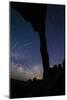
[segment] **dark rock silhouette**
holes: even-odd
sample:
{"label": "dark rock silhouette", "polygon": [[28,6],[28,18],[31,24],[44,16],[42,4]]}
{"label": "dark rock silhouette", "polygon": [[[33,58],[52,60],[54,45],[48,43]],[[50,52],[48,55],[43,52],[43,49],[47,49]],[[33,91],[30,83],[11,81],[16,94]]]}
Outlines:
{"label": "dark rock silhouette", "polygon": [[43,64],[43,79],[45,77],[45,73],[47,73],[49,68],[49,58],[47,48],[46,38],[45,33],[46,35],[45,26],[46,19],[47,5],[45,4],[40,4],[26,3],[14,2],[10,2],[10,7],[14,8],[16,10],[20,13],[23,18],[24,16],[24,19],[32,24],[34,30],[38,32],[39,37],[40,41],[40,50],[42,58]]}
{"label": "dark rock silhouette", "polygon": [[63,65],[64,73],[65,71],[65,58],[62,63]]}
{"label": "dark rock silhouette", "polygon": [[57,67],[56,63],[53,67],[54,72],[56,69],[57,71]]}
{"label": "dark rock silhouette", "polygon": [[[41,80],[37,80],[36,78],[32,79],[34,80],[22,81],[12,79],[10,79],[10,98],[20,98],[24,97],[22,98],[27,97],[33,97],[48,96],[52,96],[61,95],[65,95],[65,72],[64,67],[66,66],[63,67],[62,68],[60,63],[57,68],[57,64],[56,66],[55,64],[53,68],[49,68],[48,74],[46,75],[45,79]],[[63,65],[65,65],[65,63],[63,60]]]}
{"label": "dark rock silhouette", "polygon": [[36,81],[36,78],[34,78],[33,81]]}

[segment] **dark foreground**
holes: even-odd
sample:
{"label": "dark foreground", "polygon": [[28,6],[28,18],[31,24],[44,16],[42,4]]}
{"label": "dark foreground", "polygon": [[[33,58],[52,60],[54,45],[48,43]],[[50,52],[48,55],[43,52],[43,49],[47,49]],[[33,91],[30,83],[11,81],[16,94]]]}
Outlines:
{"label": "dark foreground", "polygon": [[33,81],[30,80],[25,82],[24,81],[20,81],[12,79],[10,79],[10,98],[20,98],[29,97],[33,97],[48,96],[52,96],[61,95],[65,95],[65,68],[64,67],[62,68],[60,64],[58,68],[56,67],[58,66],[54,66],[54,68],[50,68],[48,72],[48,73],[45,74],[45,78],[42,80],[36,80],[35,77]]}

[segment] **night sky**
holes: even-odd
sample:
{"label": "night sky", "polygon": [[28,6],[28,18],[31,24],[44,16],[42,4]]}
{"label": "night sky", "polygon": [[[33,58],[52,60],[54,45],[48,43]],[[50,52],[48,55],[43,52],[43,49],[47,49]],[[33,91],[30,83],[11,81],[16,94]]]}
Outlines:
{"label": "night sky", "polygon": [[[11,60],[11,64],[10,69],[11,77],[15,79],[21,80],[25,80],[32,79],[35,77],[38,79],[42,79],[43,77],[43,68],[41,56],[40,51],[40,45],[39,40],[38,33],[34,31],[32,26],[31,23],[25,21],[25,20],[15,9],[11,8],[10,25],[10,39],[11,39],[10,43],[11,47],[10,46],[11,52],[11,56],[10,54]],[[47,11],[46,28],[46,32],[47,46],[49,57],[50,63],[50,67],[51,67],[55,64],[63,63],[62,62],[64,58],[64,33],[65,35],[64,30],[64,6],[58,5],[48,5]]]}

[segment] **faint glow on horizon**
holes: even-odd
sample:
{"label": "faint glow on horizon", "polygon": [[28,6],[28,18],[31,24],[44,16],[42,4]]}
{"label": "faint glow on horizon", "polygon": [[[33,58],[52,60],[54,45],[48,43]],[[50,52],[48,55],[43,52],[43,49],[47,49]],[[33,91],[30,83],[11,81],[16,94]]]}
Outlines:
{"label": "faint glow on horizon", "polygon": [[22,80],[26,81],[30,79],[33,80],[35,77],[37,80],[41,80],[43,77],[42,72],[43,71],[39,69],[38,65],[33,66],[31,69],[24,69],[22,64],[11,64],[10,69],[10,78],[17,79],[18,80]]}

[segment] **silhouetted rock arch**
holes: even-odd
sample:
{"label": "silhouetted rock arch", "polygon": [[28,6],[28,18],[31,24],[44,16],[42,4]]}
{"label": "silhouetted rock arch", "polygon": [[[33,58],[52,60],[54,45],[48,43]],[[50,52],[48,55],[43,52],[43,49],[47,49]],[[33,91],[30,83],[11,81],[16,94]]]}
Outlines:
{"label": "silhouetted rock arch", "polygon": [[47,4],[42,4],[28,3],[13,2],[10,3],[10,7],[11,7],[18,11],[21,15],[22,17],[23,15],[24,19],[32,24],[34,30],[38,32],[39,37],[40,41],[40,50],[42,58],[43,64],[43,68],[44,72],[43,73],[43,77],[45,77],[45,73],[48,71],[49,67],[49,58],[47,48],[47,46],[45,34],[45,26],[46,18]]}

